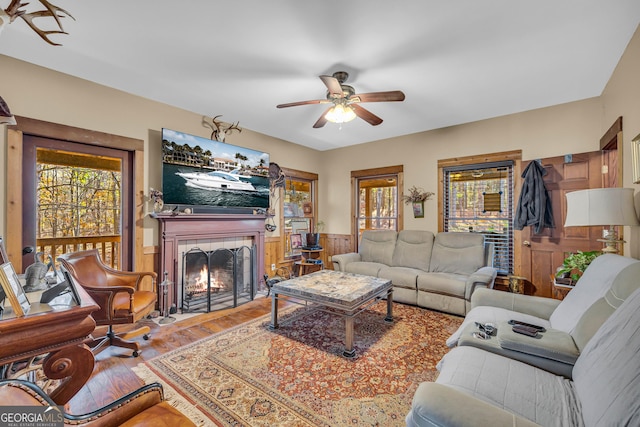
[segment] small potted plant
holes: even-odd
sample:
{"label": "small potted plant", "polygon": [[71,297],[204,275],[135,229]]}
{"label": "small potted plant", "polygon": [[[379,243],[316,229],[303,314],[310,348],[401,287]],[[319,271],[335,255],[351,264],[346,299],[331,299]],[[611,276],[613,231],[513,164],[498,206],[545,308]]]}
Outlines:
{"label": "small potted plant", "polygon": [[415,187],[417,186],[413,186],[408,189],[408,195],[403,194],[401,197],[405,204],[412,204],[415,219],[416,218],[424,218],[424,202],[431,199],[431,197],[435,195],[435,193],[427,191],[421,188]]}
{"label": "small potted plant", "polygon": [[590,263],[598,256],[603,253],[600,251],[578,251],[575,253],[571,253],[564,259],[563,264],[556,272],[556,283],[575,285]]}

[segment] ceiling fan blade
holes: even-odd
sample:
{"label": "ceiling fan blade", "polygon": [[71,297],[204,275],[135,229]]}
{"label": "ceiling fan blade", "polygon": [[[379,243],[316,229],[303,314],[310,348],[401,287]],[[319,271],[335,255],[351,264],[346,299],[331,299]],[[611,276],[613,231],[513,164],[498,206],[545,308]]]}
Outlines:
{"label": "ceiling fan blade", "polygon": [[402,101],[406,98],[402,91],[387,91],[385,92],[377,92],[358,94],[353,95],[348,99],[353,102],[383,102]]}
{"label": "ceiling fan blade", "polygon": [[319,100],[311,100],[295,102],[290,103],[280,104],[275,107],[279,108],[284,108],[302,105],[317,104],[327,103],[332,102],[326,99],[323,99]]}
{"label": "ceiling fan blade", "polygon": [[320,117],[313,126],[313,128],[320,128],[324,126],[327,122],[327,118],[326,120],[325,115],[334,107],[329,107],[328,109],[324,111]]}
{"label": "ceiling fan blade", "polygon": [[374,126],[381,124],[384,121],[379,117],[362,107],[357,104],[351,104],[350,106],[354,111],[356,115],[369,123]]}
{"label": "ceiling fan blade", "polygon": [[342,87],[339,81],[333,76],[321,75],[320,78],[328,89],[330,94],[335,98],[343,98],[344,96],[343,92]]}

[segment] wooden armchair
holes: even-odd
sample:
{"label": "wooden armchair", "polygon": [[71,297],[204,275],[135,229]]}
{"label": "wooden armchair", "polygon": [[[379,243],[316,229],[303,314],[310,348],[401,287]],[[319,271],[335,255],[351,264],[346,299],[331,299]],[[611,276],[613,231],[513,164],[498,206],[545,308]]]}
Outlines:
{"label": "wooden armchair", "polygon": [[[48,412],[58,426],[58,421],[64,421],[64,425],[84,425],[92,427],[105,426],[155,426],[187,427],[196,426],[187,417],[164,400],[163,390],[161,384],[153,383],[144,386],[133,392],[126,395],[110,404],[90,413],[81,415],[73,415],[57,410]],[[36,385],[27,381],[15,379],[0,380],[0,401],[2,405],[35,407],[39,406],[55,408],[57,404]]]}
{"label": "wooden armchair", "polygon": [[146,325],[129,332],[117,334],[113,331],[113,325],[135,323],[147,316],[154,310],[157,300],[157,274],[153,272],[129,272],[112,269],[103,263],[97,249],[92,249],[61,255],[58,259],[62,265],[96,302],[100,306],[100,310],[93,312],[92,316],[98,326],[107,324],[108,328],[106,336],[95,340],[91,345],[94,354],[105,344],[132,349],[134,358],[138,356],[140,350],[138,342],[127,340],[142,334],[146,340],[151,329]]}

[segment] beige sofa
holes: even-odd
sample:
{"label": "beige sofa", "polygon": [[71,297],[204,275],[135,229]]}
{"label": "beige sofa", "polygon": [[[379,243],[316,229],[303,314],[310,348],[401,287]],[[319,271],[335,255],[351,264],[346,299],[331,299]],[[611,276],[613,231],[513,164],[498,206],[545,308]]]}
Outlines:
{"label": "beige sofa", "polygon": [[[640,283],[637,279],[640,265],[636,260],[620,270],[605,288],[605,293],[583,310],[570,335],[575,341],[577,358],[571,360],[570,376],[549,372],[547,363],[539,363],[544,359],[565,363],[567,354],[553,342],[559,331],[550,329],[536,338],[507,336],[507,341],[517,345],[506,352],[474,345],[460,345],[449,352],[438,365],[440,373],[435,383],[421,383],[415,394],[410,411],[406,419],[407,426],[527,426],[531,425],[558,426],[640,425]],[[606,273],[611,265],[613,254],[595,264]],[[549,338],[557,351],[552,351],[541,342]],[[501,344],[500,329],[506,326],[498,323],[498,335],[491,338]],[[513,357],[517,352],[523,353],[522,357]],[[571,319],[575,313],[564,313]]]}
{"label": "beige sofa", "polygon": [[385,278],[392,280],[394,301],[464,316],[470,308],[471,297],[477,288],[492,288],[497,272],[492,266],[493,250],[491,245],[486,245],[482,234],[445,232],[435,235],[431,231],[417,230],[404,230],[399,232],[388,230],[368,230],[363,233],[358,253],[341,254],[332,256],[334,270]]}

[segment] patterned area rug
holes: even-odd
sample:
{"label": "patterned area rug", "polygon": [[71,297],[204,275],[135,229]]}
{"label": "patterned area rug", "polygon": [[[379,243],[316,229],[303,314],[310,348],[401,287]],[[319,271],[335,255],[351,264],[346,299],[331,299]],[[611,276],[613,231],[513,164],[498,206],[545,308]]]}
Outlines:
{"label": "patterned area rug", "polygon": [[213,420],[198,419],[199,424],[236,426],[405,426],[404,419],[410,408],[412,398],[419,382],[435,380],[437,373],[435,365],[447,351],[445,340],[462,322],[462,318],[401,304],[394,304],[394,323],[385,323],[386,302],[382,301],[356,316],[354,324],[356,358],[348,359],[342,356],[344,341],[344,320],[339,316],[311,307],[303,307],[286,310],[279,315],[279,330],[269,330],[270,316],[265,316],[158,357],[138,366],[135,372],[147,382],[159,380],[167,387],[168,400],[186,400]]}

